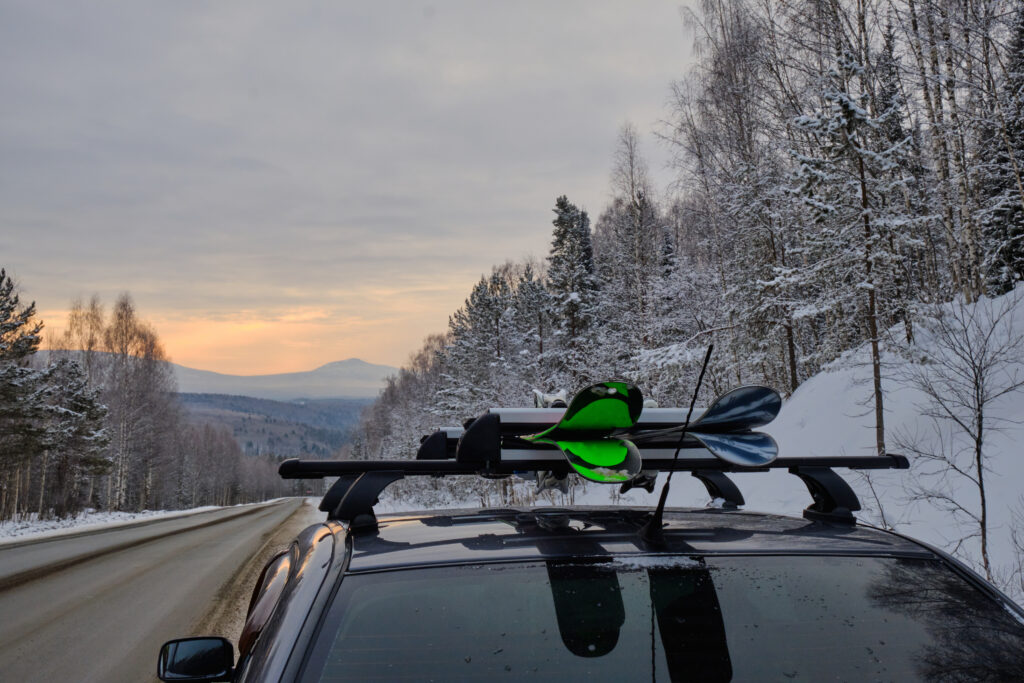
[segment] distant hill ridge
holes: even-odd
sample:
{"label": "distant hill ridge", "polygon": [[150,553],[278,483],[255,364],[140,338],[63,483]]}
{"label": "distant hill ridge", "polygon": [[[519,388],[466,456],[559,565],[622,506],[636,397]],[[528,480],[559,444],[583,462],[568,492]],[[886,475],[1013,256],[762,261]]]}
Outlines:
{"label": "distant hill ridge", "polygon": [[397,373],[397,368],[369,363],[355,357],[325,364],[311,371],[275,374],[246,376],[225,374],[191,368],[172,363],[180,392],[196,394],[221,394],[252,397],[280,401],[290,401],[300,399],[355,398],[373,398],[378,394],[388,376]]}
{"label": "distant hill ridge", "polygon": [[229,429],[246,455],[271,454],[290,457],[332,457],[349,441],[352,427],[358,422],[361,410],[373,400],[368,398],[322,399],[307,399],[288,402],[234,395],[180,393],[179,397],[188,412],[197,422],[223,425]]}

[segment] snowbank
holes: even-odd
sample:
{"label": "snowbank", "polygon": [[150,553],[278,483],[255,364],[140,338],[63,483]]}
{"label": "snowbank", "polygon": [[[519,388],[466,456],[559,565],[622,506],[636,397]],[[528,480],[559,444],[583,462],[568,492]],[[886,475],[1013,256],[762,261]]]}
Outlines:
{"label": "snowbank", "polygon": [[[90,509],[73,518],[58,520],[43,520],[33,519],[0,522],[0,546],[11,543],[55,537],[83,532],[129,525],[156,519],[167,519],[192,515],[213,510],[224,509],[219,506],[203,506],[185,510],[162,510],[134,512],[103,512]],[[254,505],[261,505],[274,501],[266,501]]]}

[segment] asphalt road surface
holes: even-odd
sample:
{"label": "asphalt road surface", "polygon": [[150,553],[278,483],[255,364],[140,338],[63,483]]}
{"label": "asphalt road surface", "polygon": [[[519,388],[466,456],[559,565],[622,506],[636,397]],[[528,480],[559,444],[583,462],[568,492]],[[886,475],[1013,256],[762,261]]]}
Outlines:
{"label": "asphalt road surface", "polygon": [[188,635],[248,561],[302,505],[302,499],[291,499],[266,505],[231,508],[118,529],[0,547],[0,681],[59,681],[134,682],[155,680],[156,657],[163,641]]}

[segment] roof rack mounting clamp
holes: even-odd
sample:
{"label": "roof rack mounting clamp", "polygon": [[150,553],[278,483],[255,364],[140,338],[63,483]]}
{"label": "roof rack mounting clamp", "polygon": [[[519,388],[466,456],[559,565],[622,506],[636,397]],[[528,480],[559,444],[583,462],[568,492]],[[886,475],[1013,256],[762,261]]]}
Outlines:
{"label": "roof rack mounting clamp", "polygon": [[[390,484],[405,477],[401,470],[364,472],[352,479],[347,475],[340,478],[325,497],[322,505],[329,503],[328,498],[341,494],[337,503],[328,515],[328,519],[348,521],[352,532],[377,530],[377,520],[372,507],[378,502],[379,494]],[[342,492],[338,486],[345,487]]]}
{"label": "roof rack mounting clamp", "polygon": [[734,509],[744,505],[745,501],[741,492],[734,482],[723,472],[718,470],[694,470],[690,474],[701,481],[704,485],[712,499],[721,499],[725,501],[723,507],[727,509]]}
{"label": "roof rack mounting clamp", "polygon": [[815,502],[803,511],[803,517],[809,520],[836,524],[853,525],[857,523],[853,512],[862,509],[854,491],[845,480],[828,467],[793,466],[789,468],[789,472],[799,477],[808,488]]}
{"label": "roof rack mounting clamp", "polygon": [[447,435],[442,430],[437,430],[423,437],[420,444],[416,457],[417,460],[444,460],[448,459],[447,443]]}
{"label": "roof rack mounting clamp", "polygon": [[351,486],[361,476],[358,474],[344,474],[339,477],[323,497],[319,505],[318,509],[328,513],[328,519],[333,519],[333,513]]}
{"label": "roof rack mounting clamp", "polygon": [[479,464],[482,473],[490,472],[501,463],[501,420],[499,415],[494,413],[484,413],[474,420],[466,427],[465,431],[459,439],[456,450],[456,461],[465,464]]}

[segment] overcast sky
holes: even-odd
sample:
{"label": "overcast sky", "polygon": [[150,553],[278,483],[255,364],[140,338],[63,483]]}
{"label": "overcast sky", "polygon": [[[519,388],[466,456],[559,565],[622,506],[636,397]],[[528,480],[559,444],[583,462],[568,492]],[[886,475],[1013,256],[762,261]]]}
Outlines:
{"label": "overcast sky", "polygon": [[141,314],[155,325],[174,362],[237,375],[294,371],[349,357],[399,366],[430,332],[441,332],[476,280],[495,263],[548,252],[554,199],[562,193],[597,216],[608,198],[608,178],[617,131],[629,119],[642,133],[654,175],[662,184],[672,177],[663,165],[668,153],[651,136],[665,112],[669,84],[683,74],[693,54],[678,2],[341,2],[187,1],[52,2],[0,0],[0,265],[13,274],[50,329],[59,329],[72,299],[98,293],[108,305],[122,290],[131,292]]}

